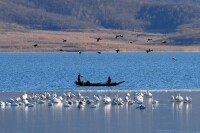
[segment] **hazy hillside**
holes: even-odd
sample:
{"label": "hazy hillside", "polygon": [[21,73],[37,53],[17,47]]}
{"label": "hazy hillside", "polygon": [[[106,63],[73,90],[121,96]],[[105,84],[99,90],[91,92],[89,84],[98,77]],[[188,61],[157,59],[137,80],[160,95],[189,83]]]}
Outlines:
{"label": "hazy hillside", "polygon": [[[0,21],[5,22],[14,23],[35,29],[56,30],[74,29],[95,28],[100,28],[98,27],[113,29],[125,29],[133,31],[160,32],[164,33],[167,32],[172,32],[176,31],[177,27],[185,24],[189,25],[199,21],[200,15],[200,0],[146,0],[140,1],[136,0],[0,0]],[[199,25],[196,27],[200,27]]]}

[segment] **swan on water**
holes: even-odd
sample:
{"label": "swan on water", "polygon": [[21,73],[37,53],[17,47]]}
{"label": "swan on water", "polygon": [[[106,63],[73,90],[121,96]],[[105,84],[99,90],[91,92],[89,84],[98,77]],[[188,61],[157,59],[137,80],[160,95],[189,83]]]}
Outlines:
{"label": "swan on water", "polygon": [[95,102],[99,102],[100,100],[100,98],[98,96],[94,95],[93,98]]}
{"label": "swan on water", "polygon": [[143,96],[139,94],[140,95],[136,95],[134,98],[135,102],[139,104],[142,104],[143,102]]}
{"label": "swan on water", "polygon": [[156,100],[154,100],[153,99],[152,104],[158,104],[160,102]]}
{"label": "swan on water", "polygon": [[118,99],[119,99],[118,95],[115,95],[112,101],[113,106],[114,105],[118,105]]}
{"label": "swan on water", "polygon": [[60,99],[59,99],[55,97],[54,97],[52,101],[52,103],[55,103],[56,104],[61,102]]}
{"label": "swan on water", "polygon": [[174,102],[175,100],[174,96],[172,94],[171,96],[171,102]]}
{"label": "swan on water", "polygon": [[39,98],[37,102],[39,104],[44,104],[45,102],[45,101]]}
{"label": "swan on water", "polygon": [[106,96],[103,98],[103,103],[106,104],[112,103],[110,102],[112,101],[110,97]]}
{"label": "swan on water", "polygon": [[14,100],[17,102],[21,102],[23,100],[19,97],[18,97]]}
{"label": "swan on water", "polygon": [[5,106],[11,106],[11,103],[9,102],[5,102]]}
{"label": "swan on water", "polygon": [[69,101],[64,101],[63,106],[66,107],[71,107],[72,105],[67,102]]}
{"label": "swan on water", "polygon": [[63,101],[63,97],[60,96],[59,99],[61,101]]}
{"label": "swan on water", "polygon": [[28,100],[24,100],[23,102],[27,107],[29,103],[29,101]]}
{"label": "swan on water", "polygon": [[89,104],[94,103],[94,100],[88,99],[87,98],[86,103]]}
{"label": "swan on water", "polygon": [[78,104],[80,102],[78,100],[74,99],[71,101],[75,104]]}
{"label": "swan on water", "polygon": [[179,94],[181,93],[177,93],[175,99],[177,102],[182,102],[183,101],[183,97]]}
{"label": "swan on water", "polygon": [[130,105],[132,105],[136,103],[134,100],[131,100],[127,103]]}
{"label": "swan on water", "polygon": [[126,96],[129,97],[130,97],[130,93],[127,93]]}
{"label": "swan on water", "polygon": [[16,101],[15,100],[11,98],[9,98],[8,102],[12,103]]}
{"label": "swan on water", "polygon": [[146,106],[142,104],[139,104],[135,107],[141,109],[146,109]]}
{"label": "swan on water", "polygon": [[190,97],[186,96],[184,102],[186,103],[190,103],[192,100],[193,99],[189,96]]}
{"label": "swan on water", "polygon": [[50,100],[50,102],[48,102],[48,106],[53,106],[53,104]]}
{"label": "swan on water", "polygon": [[20,105],[24,105],[24,103],[20,102],[17,103]]}
{"label": "swan on water", "polygon": [[150,98],[154,97],[153,96],[151,92],[150,93],[148,89],[147,91],[144,95],[146,96],[144,97]]}
{"label": "swan on water", "polygon": [[125,96],[125,97],[124,101],[127,102],[129,102],[131,100],[129,96]]}
{"label": "swan on water", "polygon": [[79,101],[78,108],[84,108],[86,103],[84,102],[86,101]]}
{"label": "swan on water", "polygon": [[26,100],[28,97],[28,95],[26,93],[26,92],[21,96],[22,100]]}
{"label": "swan on water", "polygon": [[1,101],[0,104],[1,107],[5,107],[5,102]]}

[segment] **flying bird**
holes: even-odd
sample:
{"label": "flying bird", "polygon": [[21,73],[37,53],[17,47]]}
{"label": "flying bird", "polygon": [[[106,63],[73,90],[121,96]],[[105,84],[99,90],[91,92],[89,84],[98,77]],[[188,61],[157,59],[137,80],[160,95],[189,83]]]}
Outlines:
{"label": "flying bird", "polygon": [[147,41],[148,42],[154,39],[151,38],[148,38]]}
{"label": "flying bird", "polygon": [[38,43],[37,43],[31,46],[38,47]]}
{"label": "flying bird", "polygon": [[178,60],[174,57],[172,57],[172,60],[176,61]]}
{"label": "flying bird", "polygon": [[123,38],[123,35],[116,35],[115,38],[116,39],[119,37]]}
{"label": "flying bird", "polygon": [[63,39],[63,42],[67,42],[67,40],[65,39]]}
{"label": "flying bird", "polygon": [[97,38],[97,42],[98,42],[103,39],[100,38]]}
{"label": "flying bird", "polygon": [[167,43],[167,41],[162,41],[162,43]]}

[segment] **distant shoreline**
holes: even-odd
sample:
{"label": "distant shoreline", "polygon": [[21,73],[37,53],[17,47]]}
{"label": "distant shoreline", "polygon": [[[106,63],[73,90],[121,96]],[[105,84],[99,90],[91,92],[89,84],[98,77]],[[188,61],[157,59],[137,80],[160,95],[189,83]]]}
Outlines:
{"label": "distant shoreline", "polygon": [[[120,50],[120,52],[144,52],[148,49],[152,49],[154,53],[155,52],[200,52],[200,44],[182,44],[185,42],[178,42],[182,45],[178,45],[172,39],[180,36],[175,34],[164,35],[156,33],[148,33],[138,32],[122,31],[110,30],[88,31],[71,32],[55,31],[31,30],[29,31],[16,31],[0,32],[0,52],[76,52],[80,51],[85,52],[98,52],[96,51],[105,52],[115,52],[116,50]],[[117,38],[115,36],[122,33],[123,37]],[[97,38],[101,38],[98,42]],[[150,41],[147,39],[152,39]]]}

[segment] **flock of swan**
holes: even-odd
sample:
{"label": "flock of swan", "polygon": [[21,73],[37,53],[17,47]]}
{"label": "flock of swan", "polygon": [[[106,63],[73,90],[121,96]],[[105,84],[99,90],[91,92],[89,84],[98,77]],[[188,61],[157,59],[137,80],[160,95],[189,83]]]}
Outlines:
{"label": "flock of swan", "polygon": [[[144,98],[151,98],[152,100],[152,105],[156,105],[159,104],[159,101],[153,99],[153,97],[152,93],[147,90],[148,91],[143,94],[142,92],[135,92],[132,100],[130,93],[126,93],[125,97],[123,98],[118,95],[116,95],[112,98],[106,95],[101,96],[97,95],[93,95],[93,97],[91,98],[87,96],[82,95],[80,92],[76,95],[71,92],[63,93],[62,96],[58,96],[55,92],[52,95],[48,92],[37,94],[32,93],[32,95],[27,95],[29,94],[25,93],[19,97],[15,98],[16,99],[10,98],[4,102],[5,101],[0,101],[0,105],[1,107],[12,106],[16,107],[17,106],[22,106],[33,107],[37,105],[35,104],[44,104],[46,101],[48,106],[52,106],[55,104],[61,103],[65,107],[71,107],[75,105],[79,108],[83,108],[87,105],[88,105],[92,108],[97,108],[97,106],[101,101],[103,104],[122,105],[126,104],[130,105],[137,104],[136,108],[143,109],[147,107],[143,104]],[[176,96],[171,96],[171,102],[181,102],[190,103],[192,100],[192,98],[187,96],[183,99],[179,92]]]}

